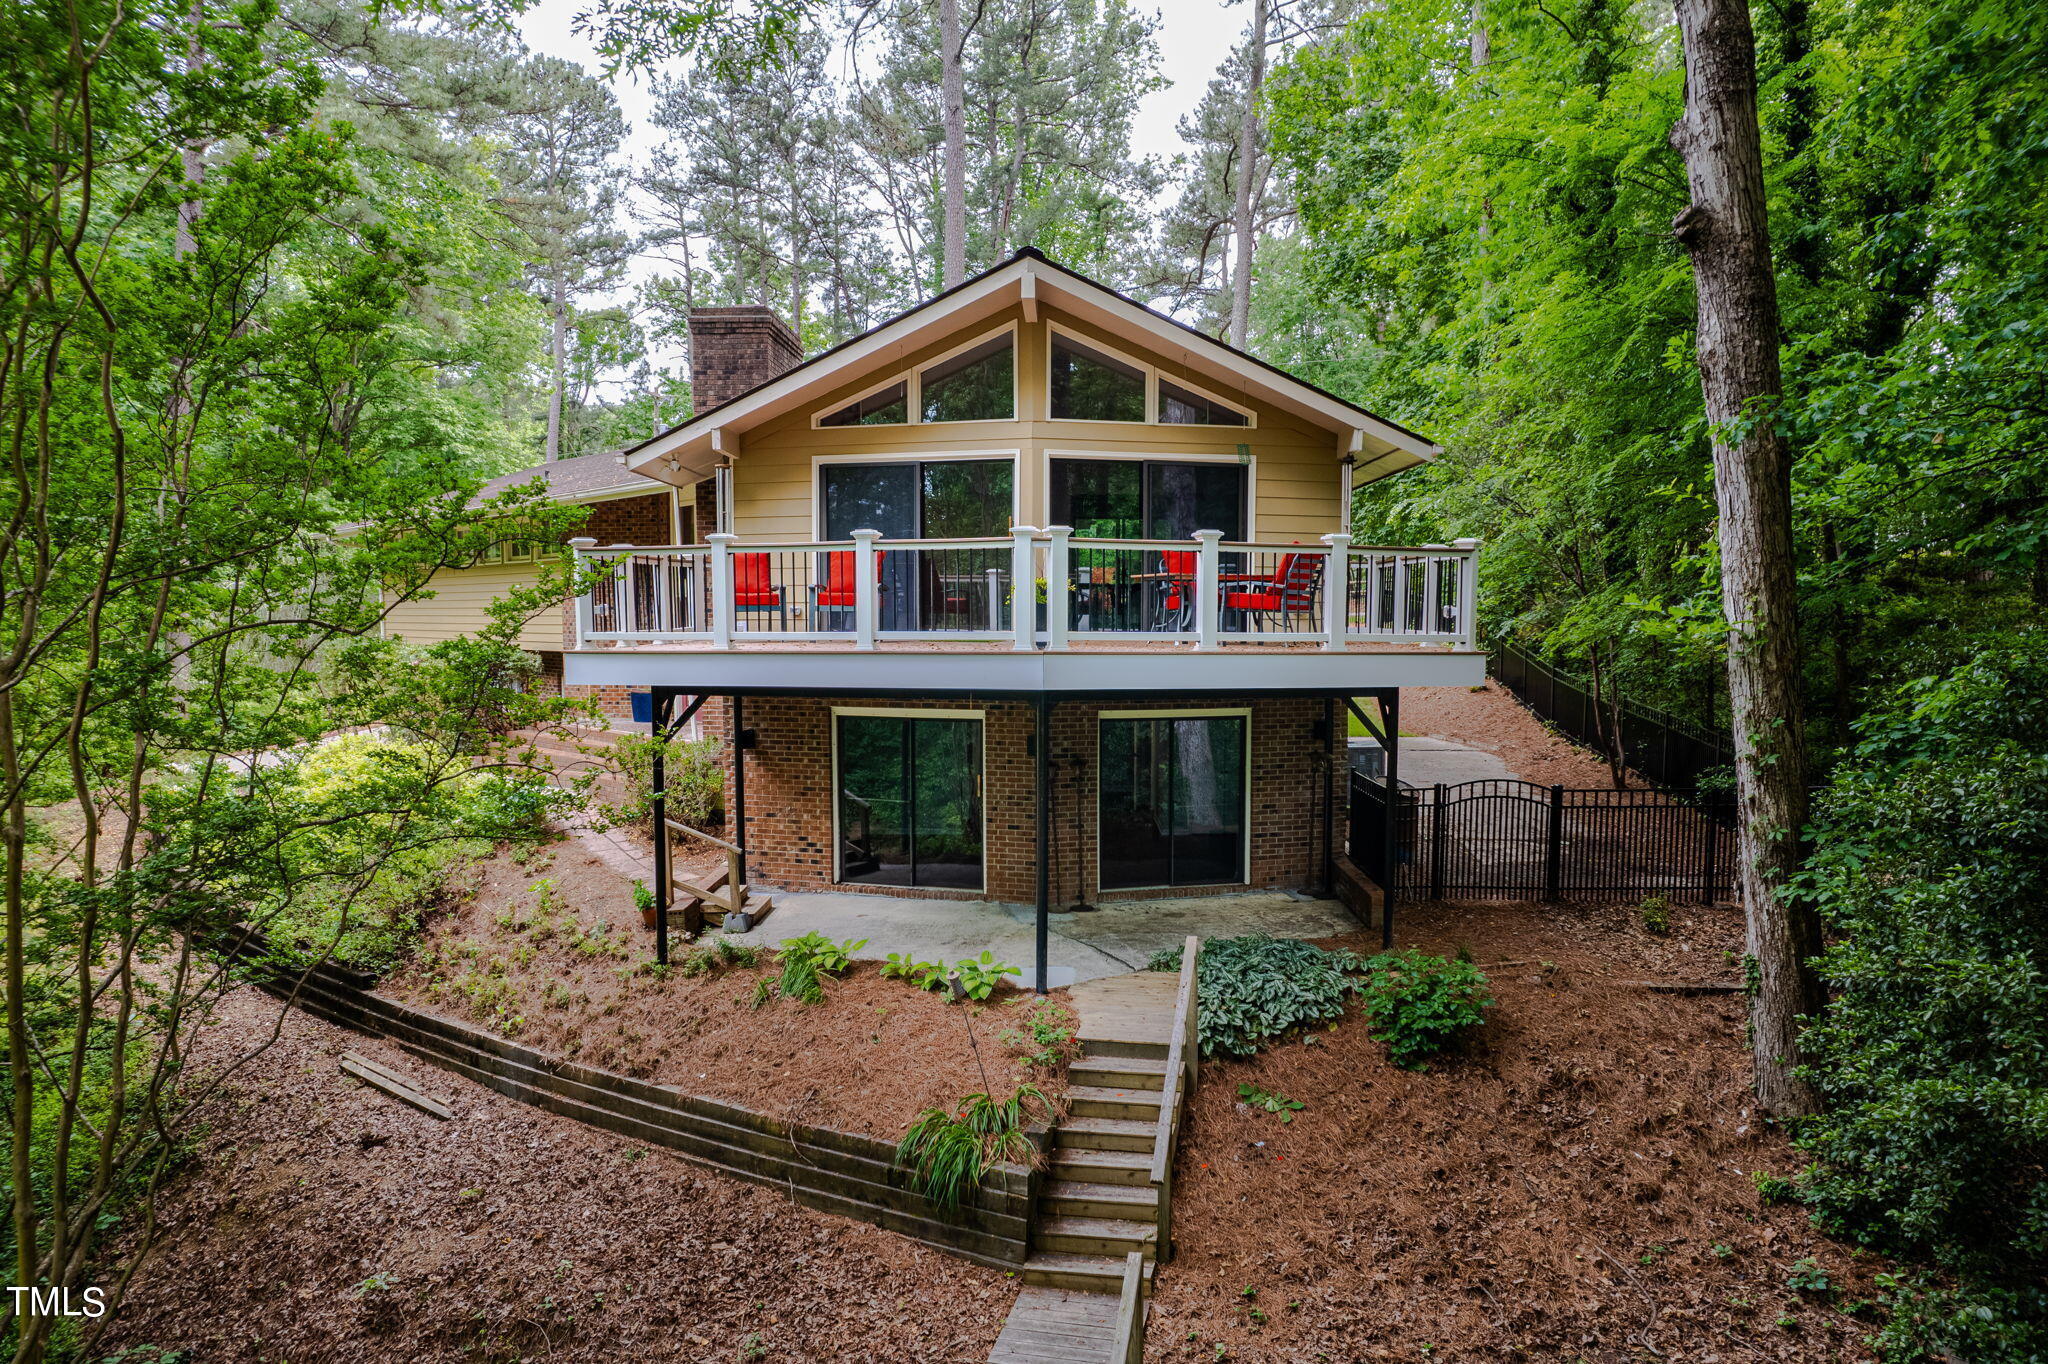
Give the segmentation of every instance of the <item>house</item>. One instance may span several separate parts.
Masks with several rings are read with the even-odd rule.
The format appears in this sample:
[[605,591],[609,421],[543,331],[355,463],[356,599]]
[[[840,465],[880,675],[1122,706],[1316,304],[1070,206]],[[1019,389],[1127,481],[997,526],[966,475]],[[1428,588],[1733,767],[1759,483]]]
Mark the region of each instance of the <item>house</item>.
[[649,688],[657,725],[695,716],[732,735],[727,826],[756,885],[1036,903],[1040,917],[1067,905],[1263,888],[1327,888],[1342,853],[1346,711],[1368,696],[1382,705],[1362,713],[1390,736],[1401,686],[1480,684],[1485,663],[1474,638],[1475,545],[1357,546],[1346,534],[1351,489],[1434,458],[1430,441],[1028,251],[807,362],[786,326],[766,308],[701,309],[691,317],[697,416],[625,453],[626,471],[677,490],[703,534],[660,544],[596,532],[569,542],[592,583],[569,607],[563,679],[613,697]]

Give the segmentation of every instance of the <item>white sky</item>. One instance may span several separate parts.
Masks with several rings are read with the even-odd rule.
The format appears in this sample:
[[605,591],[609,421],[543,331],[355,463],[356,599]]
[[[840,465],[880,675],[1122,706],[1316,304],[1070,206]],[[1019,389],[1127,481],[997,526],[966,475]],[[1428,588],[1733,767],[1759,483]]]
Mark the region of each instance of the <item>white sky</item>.
[[[1139,155],[1155,155],[1166,161],[1183,149],[1175,123],[1198,103],[1208,82],[1250,20],[1245,6],[1217,0],[1171,0],[1152,11],[1162,18],[1156,36],[1160,57],[1159,72],[1171,83],[1144,98],[1133,122],[1133,151]],[[601,66],[589,44],[573,32],[574,15],[590,7],[590,0],[542,0],[520,18],[519,29],[530,50],[581,63],[592,75],[601,75]],[[613,91],[630,126],[626,154],[637,163],[660,140],[648,117],[652,95],[646,80],[621,75],[612,81]],[[629,270],[629,282],[636,283],[657,271],[657,262],[642,259]],[[659,364],[676,364],[676,356],[649,357]],[[630,291],[623,291],[614,301],[624,301]]]

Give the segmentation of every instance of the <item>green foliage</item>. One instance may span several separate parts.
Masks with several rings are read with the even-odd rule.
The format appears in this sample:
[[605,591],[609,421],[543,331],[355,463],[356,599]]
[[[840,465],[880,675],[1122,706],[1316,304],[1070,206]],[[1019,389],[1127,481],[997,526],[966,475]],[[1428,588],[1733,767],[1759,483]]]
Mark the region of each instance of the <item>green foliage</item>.
[[1805,1257],[1794,1262],[1787,1276],[1786,1286],[1796,1292],[1818,1296],[1829,1294],[1833,1286],[1828,1275],[1812,1257]]
[[652,829],[653,762],[658,752],[663,757],[667,818],[697,826],[715,822],[723,814],[724,742],[714,736],[672,739],[663,744],[646,735],[628,734],[615,736],[600,756],[621,780],[625,795],[601,811],[607,821]]
[[896,1162],[911,1172],[913,1185],[926,1200],[948,1210],[955,1209],[988,1169],[1001,1162],[1031,1163],[1037,1154],[1023,1128],[1032,1121],[1050,1121],[1055,1111],[1049,1098],[1037,1085],[1021,1084],[1001,1102],[980,1091],[966,1096],[952,1113],[934,1106],[919,1113],[896,1150]]
[[1292,1122],[1295,1113],[1305,1108],[1305,1104],[1301,1101],[1261,1089],[1248,1081],[1240,1083],[1237,1091],[1240,1102],[1278,1116],[1281,1123],[1288,1124]]
[[1798,1190],[1793,1182],[1765,1171],[1753,1171],[1750,1178],[1761,1203],[1768,1206],[1792,1203],[1798,1201]]
[[1802,1196],[1823,1224],[1891,1254],[1934,1264],[1950,1282],[1900,1281],[1886,1345],[2002,1360],[2048,1349],[2048,1102],[2048,758],[2048,633],[2035,628],[1945,665],[1938,660],[1861,725],[1864,743],[1821,802],[1805,887],[1832,931],[1819,967],[1833,988],[1832,1008],[1806,1032],[1810,1075],[1826,1106],[1797,1133],[1815,1163],[1802,1179]]
[[635,908],[642,911],[649,911],[657,908],[657,898],[652,890],[643,880],[635,879],[632,883],[631,892]]
[[978,957],[960,960],[953,969],[967,998],[977,1001],[987,1000],[1006,976],[1022,976],[1021,968],[997,961],[986,948]]
[[1047,1070],[1054,1069],[1071,1059],[1078,1050],[1075,1037],[1078,1020],[1072,1008],[1051,999],[1039,999],[1030,1005],[1020,1026],[1005,1032],[1001,1038],[1002,1043],[1032,1067]]
[[1666,936],[1671,929],[1670,907],[1668,899],[1661,895],[1651,895],[1643,900],[1638,908],[1638,915],[1646,931],[1658,936]]
[[1373,1038],[1388,1043],[1391,1061],[1405,1069],[1427,1070],[1428,1059],[1458,1044],[1473,1029],[1484,1023],[1484,1010],[1494,1003],[1484,974],[1470,961],[1440,958],[1413,950],[1377,955],[1365,961],[1364,1006]]
[[940,990],[946,987],[944,963],[934,961],[921,960],[908,953],[891,953],[879,971],[884,979],[898,979],[925,990]]
[[[1341,1017],[1359,982],[1350,974],[1362,968],[1355,953],[1326,950],[1301,941],[1257,934],[1203,942],[1197,966],[1197,1032],[1202,1053],[1211,1056],[1250,1056],[1264,1043],[1300,1029],[1330,1023]],[[1178,971],[1181,964],[1181,948],[1155,953],[1148,964],[1151,970]]]
[[[850,966],[853,954],[866,944],[867,939],[850,939],[836,943],[815,931],[780,943],[777,950],[778,975],[771,988],[780,995],[807,1003],[818,1003],[824,999],[823,983],[829,978],[841,974]],[[769,996],[758,986],[753,1002],[757,1008]],[[760,986],[769,986],[765,979]]]

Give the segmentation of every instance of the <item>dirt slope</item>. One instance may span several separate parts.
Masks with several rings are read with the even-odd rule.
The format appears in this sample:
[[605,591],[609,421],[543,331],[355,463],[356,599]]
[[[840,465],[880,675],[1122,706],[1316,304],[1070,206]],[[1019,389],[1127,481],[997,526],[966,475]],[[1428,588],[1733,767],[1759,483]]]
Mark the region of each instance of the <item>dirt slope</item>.
[[[886,1361],[985,1358],[1017,1290],[1013,1279],[867,1226],[800,1208],[772,1191],[707,1174],[669,1156],[537,1111],[421,1065],[388,1046],[292,1013],[279,1041],[241,1076],[193,1161],[172,1180],[163,1199],[161,1246],[138,1276],[106,1351],[145,1343],[188,1351],[205,1364],[292,1360],[292,1364],[493,1364],[497,1361]],[[458,1111],[446,1124],[404,1108],[335,1071],[342,1050],[360,1050],[414,1076]],[[202,1066],[251,1039],[276,1019],[276,1003],[243,991],[201,1043]]]

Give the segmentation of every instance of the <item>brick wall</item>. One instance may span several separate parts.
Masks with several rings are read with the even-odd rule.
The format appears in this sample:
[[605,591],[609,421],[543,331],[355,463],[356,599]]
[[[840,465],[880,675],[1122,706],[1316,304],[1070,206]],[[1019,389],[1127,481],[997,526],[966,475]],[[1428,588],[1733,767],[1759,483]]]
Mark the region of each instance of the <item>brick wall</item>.
[[[744,722],[759,738],[747,761],[747,833],[751,875],[762,884],[787,889],[818,889],[833,885],[834,863],[831,779],[832,705],[873,705],[896,709],[978,709],[984,711],[985,898],[1028,903],[1036,900],[1035,761],[1027,743],[1034,726],[1033,706],[1025,702],[946,698],[923,702],[804,698],[748,698],[743,705]],[[1266,698],[1243,702],[1217,701],[1210,708],[1250,704],[1250,880],[1210,889],[1307,888],[1321,884],[1323,854],[1322,799],[1339,798],[1343,740],[1341,715],[1320,764],[1311,727],[1323,717],[1323,703],[1316,699]],[[1053,718],[1053,827],[1050,862],[1053,905],[1096,899],[1096,736],[1099,711],[1129,708],[1127,704],[1069,703],[1056,707]],[[1111,899],[1156,898],[1201,893],[1201,886],[1109,892]],[[958,891],[848,885],[834,888],[961,899]],[[714,699],[702,713],[710,732],[728,733],[728,703]]]
[[794,331],[772,309],[757,305],[692,308],[689,318],[693,410],[700,415],[791,369],[802,357]]
[[[673,536],[668,492],[657,493],[590,504],[580,528],[564,535],[588,535],[600,544],[667,545]],[[646,688],[577,685],[563,688],[570,697],[596,696],[603,713],[618,719],[630,719],[632,692],[646,692]],[[574,600],[564,601],[561,611],[564,650],[574,648]],[[560,663],[557,655],[554,676],[555,686],[560,687]]]

